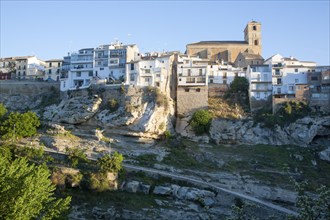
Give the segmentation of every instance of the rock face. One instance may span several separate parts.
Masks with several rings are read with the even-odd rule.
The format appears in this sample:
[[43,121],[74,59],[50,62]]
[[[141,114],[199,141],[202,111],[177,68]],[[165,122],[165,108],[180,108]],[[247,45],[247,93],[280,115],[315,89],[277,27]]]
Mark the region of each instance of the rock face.
[[210,136],[212,140],[219,144],[238,144],[242,143],[249,144],[260,144],[279,145],[292,144],[302,146],[306,146],[311,143],[316,136],[330,136],[330,131],[329,127],[330,121],[330,116],[319,118],[307,117],[300,119],[286,127],[283,128],[276,126],[272,129],[260,127],[260,124],[255,125],[251,119],[235,121],[234,120],[220,119],[213,120],[210,130]]
[[44,119],[54,122],[73,124],[80,124],[92,118],[99,109],[102,99],[97,96],[93,96],[93,98],[83,97],[75,97],[67,100],[63,100],[58,106],[53,105],[47,108],[44,114]]

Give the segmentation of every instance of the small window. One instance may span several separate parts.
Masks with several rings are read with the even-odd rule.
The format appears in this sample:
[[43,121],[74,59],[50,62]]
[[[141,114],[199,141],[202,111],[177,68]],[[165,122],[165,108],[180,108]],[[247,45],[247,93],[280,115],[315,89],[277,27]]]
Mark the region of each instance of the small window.
[[253,30],[256,31],[257,29],[257,27],[255,26],[253,26]]
[[260,93],[258,91],[256,94],[257,99],[258,98],[260,98]]
[[281,78],[277,78],[277,85],[279,85],[283,82],[281,82]]
[[50,61],[49,66],[50,67],[52,67],[52,63]]
[[185,92],[189,92],[189,89],[185,89]]
[[93,76],[93,71],[89,71],[89,76]]
[[258,45],[258,40],[255,40],[254,43],[254,45]]
[[76,75],[77,77],[81,77],[81,72],[77,72]]
[[104,70],[104,68],[100,68],[100,70]]
[[51,74],[51,69],[50,70],[49,68],[48,73]]
[[298,72],[298,69],[295,69],[295,72]]
[[317,81],[318,79],[318,77],[316,76],[312,76],[311,79],[313,81]]
[[196,88],[196,92],[200,92],[201,90],[199,87],[197,90]]
[[202,76],[202,69],[199,69],[199,75]]
[[191,76],[191,69],[186,70],[188,71],[188,76]]
[[227,84],[227,80],[225,78],[223,81],[223,84]]
[[131,63],[130,66],[130,70],[134,70],[134,63]]

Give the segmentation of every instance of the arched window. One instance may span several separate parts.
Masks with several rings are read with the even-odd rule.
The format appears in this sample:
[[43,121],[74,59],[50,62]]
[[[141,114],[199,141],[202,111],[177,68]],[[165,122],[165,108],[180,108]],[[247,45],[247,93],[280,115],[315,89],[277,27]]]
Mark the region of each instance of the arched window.
[[255,26],[253,26],[253,30],[256,31],[257,29],[257,27]]
[[254,43],[254,45],[258,45],[258,40],[255,40]]

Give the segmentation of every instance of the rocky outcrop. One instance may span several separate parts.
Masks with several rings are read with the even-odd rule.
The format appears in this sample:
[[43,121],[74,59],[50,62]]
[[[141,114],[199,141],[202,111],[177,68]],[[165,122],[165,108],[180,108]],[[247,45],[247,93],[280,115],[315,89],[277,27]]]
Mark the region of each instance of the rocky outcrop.
[[73,124],[79,124],[83,123],[87,121],[94,116],[99,109],[102,99],[96,95],[91,98],[85,97],[76,97],[62,101],[58,106],[54,105],[47,107],[43,115],[44,119],[54,122]]
[[243,143],[248,144],[259,144],[280,145],[291,144],[301,146],[306,146],[311,143],[316,136],[329,136],[330,132],[329,128],[330,122],[330,116],[326,117],[307,117],[300,119],[286,127],[282,128],[276,125],[273,129],[263,127],[259,124],[255,124],[252,120],[253,119],[239,120],[217,119],[213,120],[210,130],[210,136],[213,141],[219,144],[239,144]]
[[328,147],[328,148],[324,150],[319,153],[319,157],[320,159],[325,161],[330,162],[330,147]]

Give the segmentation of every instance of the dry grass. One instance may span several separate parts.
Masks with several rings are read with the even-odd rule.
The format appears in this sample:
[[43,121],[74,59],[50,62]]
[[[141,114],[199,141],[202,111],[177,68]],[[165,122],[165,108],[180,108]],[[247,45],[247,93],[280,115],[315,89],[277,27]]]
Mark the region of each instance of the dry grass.
[[245,115],[245,113],[241,106],[240,106],[236,104],[230,104],[225,100],[221,98],[217,97],[210,97],[208,100],[209,107],[209,111],[212,113],[213,117],[218,118],[238,119]]

